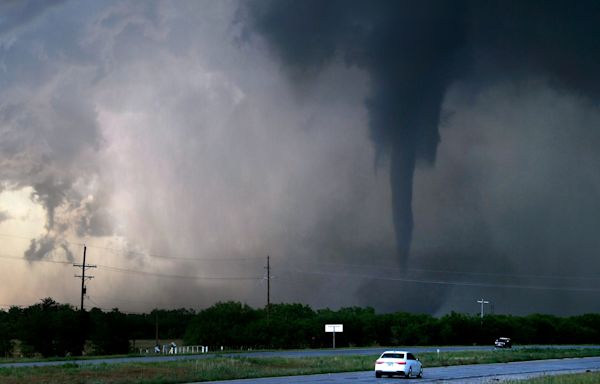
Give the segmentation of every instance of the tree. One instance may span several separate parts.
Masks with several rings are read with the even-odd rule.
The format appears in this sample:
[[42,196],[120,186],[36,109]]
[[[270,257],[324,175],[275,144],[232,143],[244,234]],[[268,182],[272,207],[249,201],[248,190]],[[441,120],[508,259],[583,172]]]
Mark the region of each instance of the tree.
[[217,346],[238,347],[248,345],[248,341],[253,337],[248,333],[251,323],[259,318],[259,313],[255,310],[245,304],[237,302],[230,301],[225,303],[220,302],[198,313],[190,324],[184,338],[187,344],[197,344],[213,346]]
[[480,321],[479,317],[471,316],[469,315],[452,312],[449,314],[444,316],[439,320],[440,328],[440,340],[441,344],[455,345],[476,344],[478,332],[473,331],[480,328]]
[[277,348],[305,348],[310,346],[316,335],[317,331],[315,322],[316,314],[310,307],[300,304],[272,304],[270,308],[270,317],[268,325],[268,345]]
[[39,353],[44,356],[64,356],[67,354],[79,355],[83,351],[81,323],[80,313],[74,310],[72,306],[59,304],[50,298],[44,298],[41,303],[26,308],[22,313],[21,323],[19,329],[19,337],[22,342],[22,350],[24,354],[31,355],[35,353]]
[[110,312],[104,313],[96,307],[90,311],[91,327],[90,338],[95,354],[107,355],[114,354],[124,354],[129,352],[130,329],[127,320],[127,316],[119,311],[118,309],[114,309]]
[[9,322],[10,318],[8,313],[2,310],[0,313],[0,356],[8,357],[12,353],[13,347],[11,327]]

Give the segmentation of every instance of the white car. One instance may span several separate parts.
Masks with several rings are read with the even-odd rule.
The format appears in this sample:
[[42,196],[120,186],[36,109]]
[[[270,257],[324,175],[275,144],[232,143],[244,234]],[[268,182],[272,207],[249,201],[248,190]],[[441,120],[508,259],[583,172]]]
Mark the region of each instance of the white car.
[[375,375],[378,379],[383,375],[387,375],[391,376],[396,375],[400,375],[408,378],[412,376],[419,378],[423,377],[423,368],[421,363],[411,352],[405,351],[386,351],[379,357],[375,363]]

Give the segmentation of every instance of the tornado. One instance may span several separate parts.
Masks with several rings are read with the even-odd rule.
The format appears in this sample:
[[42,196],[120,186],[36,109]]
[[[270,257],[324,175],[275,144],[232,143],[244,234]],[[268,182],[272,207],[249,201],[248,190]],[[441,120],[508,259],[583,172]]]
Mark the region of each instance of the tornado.
[[251,34],[256,33],[264,37],[274,54],[296,79],[316,74],[324,67],[336,61],[365,70],[371,78],[371,91],[364,103],[369,112],[369,130],[376,153],[376,165],[388,160],[392,195],[392,213],[399,263],[404,266],[410,257],[414,218],[412,207],[414,175],[419,166],[434,166],[440,140],[439,127],[444,97],[450,87],[459,82],[471,83],[473,91],[501,82],[522,82],[541,77],[553,86],[597,100],[600,87],[599,74],[595,68],[600,61],[600,46],[597,38],[600,34],[600,3],[592,1],[478,1],[400,0],[396,1],[286,0],[260,0],[243,2],[240,14]]

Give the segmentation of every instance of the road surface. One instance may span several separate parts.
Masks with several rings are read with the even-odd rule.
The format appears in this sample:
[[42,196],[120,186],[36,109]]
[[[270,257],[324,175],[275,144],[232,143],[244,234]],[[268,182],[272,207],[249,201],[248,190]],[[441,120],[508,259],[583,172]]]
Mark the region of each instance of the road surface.
[[[150,363],[211,358],[216,356],[227,357],[309,357],[330,356],[353,355],[378,355],[386,350],[393,349],[402,350],[407,349],[416,353],[430,352],[434,352],[439,349],[441,353],[452,351],[475,351],[492,350],[495,348],[488,346],[453,346],[449,347],[380,347],[376,348],[340,349],[299,350],[287,351],[253,351],[236,353],[214,354],[182,355],[151,355],[139,357],[106,358],[98,359],[51,361],[29,362],[4,363],[0,364],[0,368],[15,367],[54,366],[68,364],[89,365],[96,364],[114,364],[135,362],[138,363]],[[543,348],[557,348],[561,349],[586,348],[600,348],[600,345],[592,346],[560,345],[562,346],[537,346]],[[536,346],[527,346],[526,348],[535,348]]]
[[[7,367],[55,366],[57,365],[72,364],[86,365],[87,364],[113,364],[135,362],[149,363],[160,362],[186,360],[192,360],[202,358],[211,358],[216,356],[227,357],[309,357],[330,356],[353,355],[379,355],[387,348],[385,347],[379,347],[377,348],[369,348],[347,349],[343,348],[337,349],[315,349],[271,351],[253,351],[234,353],[215,354],[211,353],[207,354],[187,355],[155,355],[151,354],[146,356],[138,357],[107,358],[97,359],[29,362],[9,363],[0,364],[0,368]],[[426,352],[434,352],[439,348],[441,352],[448,351],[483,350],[492,350],[494,347],[484,346],[454,346],[452,347],[413,347],[409,349],[417,353]]]
[[498,383],[508,380],[525,379],[537,376],[576,373],[590,371],[600,371],[600,357],[593,357],[589,358],[545,360],[509,363],[468,365],[448,367],[424,368],[424,378],[405,380],[397,378],[375,378],[373,371],[299,376],[224,381],[212,382],[222,384],[290,384],[294,383],[303,384],[311,383],[320,384],[369,383],[387,384],[392,383],[454,383],[477,384]]

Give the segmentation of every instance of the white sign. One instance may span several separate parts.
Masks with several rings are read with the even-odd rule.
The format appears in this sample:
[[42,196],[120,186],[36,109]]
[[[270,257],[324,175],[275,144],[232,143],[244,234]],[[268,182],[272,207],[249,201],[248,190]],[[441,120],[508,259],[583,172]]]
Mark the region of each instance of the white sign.
[[343,331],[343,324],[326,324],[325,327],[325,332],[334,333],[344,332]]

